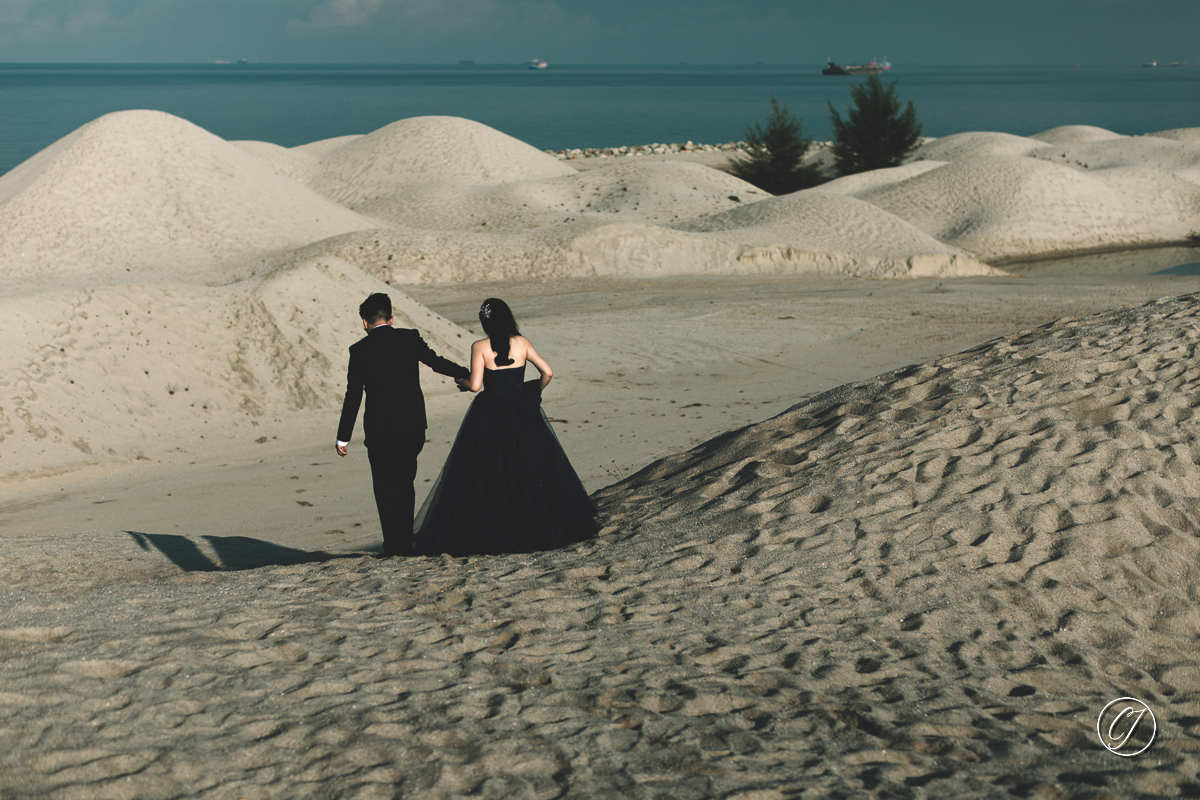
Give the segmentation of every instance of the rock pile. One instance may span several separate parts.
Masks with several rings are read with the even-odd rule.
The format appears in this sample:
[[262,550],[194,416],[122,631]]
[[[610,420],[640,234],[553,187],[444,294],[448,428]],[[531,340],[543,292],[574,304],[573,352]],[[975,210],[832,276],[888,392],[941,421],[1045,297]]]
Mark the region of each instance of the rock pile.
[[[730,142],[718,144],[697,144],[690,141],[683,143],[661,143],[603,148],[571,148],[559,150],[545,150],[544,152],[561,160],[572,160],[586,158],[604,158],[661,155],[709,153],[716,154],[725,154],[731,157],[749,155],[749,144],[744,141]],[[806,158],[816,155],[828,149],[833,143],[813,141],[810,145]]]
[[562,160],[602,157],[624,157],[699,152],[713,153],[726,152],[731,154],[747,152],[748,144],[742,141],[719,144],[696,144],[690,141],[683,143],[674,143],[668,144],[656,143],[643,145],[623,146],[612,148],[573,148],[561,150],[546,150],[545,152]]

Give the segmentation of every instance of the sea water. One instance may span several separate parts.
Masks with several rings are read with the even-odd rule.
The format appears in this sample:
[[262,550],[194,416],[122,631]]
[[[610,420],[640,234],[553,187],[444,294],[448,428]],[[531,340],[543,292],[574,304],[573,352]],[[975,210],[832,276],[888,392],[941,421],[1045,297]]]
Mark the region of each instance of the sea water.
[[[848,87],[862,78],[822,76],[820,64],[720,66],[682,65],[653,66],[553,65],[544,70],[529,70],[526,65],[420,65],[352,66],[233,64],[185,65],[0,64],[0,174],[82,125],[112,111],[153,108],[179,116],[227,140],[259,140],[290,146],[343,135],[367,133],[400,119],[425,115],[452,115],[479,121],[543,150],[694,141],[713,144],[744,139],[747,123],[765,120],[772,94],[803,120],[805,134],[820,141],[831,137],[828,101],[843,110],[849,101]],[[897,64],[881,77],[895,82],[900,99],[912,101],[928,137],[982,129],[1027,135],[1062,125],[1094,125],[1126,135],[1200,125],[1200,66],[1144,67],[1137,65],[966,66]]]

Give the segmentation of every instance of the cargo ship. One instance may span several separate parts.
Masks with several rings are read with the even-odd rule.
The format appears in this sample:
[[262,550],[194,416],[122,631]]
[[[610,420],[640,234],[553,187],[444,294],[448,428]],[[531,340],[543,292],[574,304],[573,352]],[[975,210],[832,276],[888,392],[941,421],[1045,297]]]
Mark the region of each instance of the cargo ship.
[[863,75],[878,74],[891,68],[890,64],[885,60],[881,62],[872,61],[867,64],[851,64],[839,65],[832,61],[827,61],[827,67],[822,70],[822,74],[835,76],[844,75]]

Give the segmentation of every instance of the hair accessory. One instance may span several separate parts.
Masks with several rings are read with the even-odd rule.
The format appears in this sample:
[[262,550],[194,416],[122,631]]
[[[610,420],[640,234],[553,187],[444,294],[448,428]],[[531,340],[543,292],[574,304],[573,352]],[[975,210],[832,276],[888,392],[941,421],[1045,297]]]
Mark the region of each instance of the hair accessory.
[[486,319],[490,319],[492,311],[490,304],[484,303],[480,309],[480,313],[482,317]]

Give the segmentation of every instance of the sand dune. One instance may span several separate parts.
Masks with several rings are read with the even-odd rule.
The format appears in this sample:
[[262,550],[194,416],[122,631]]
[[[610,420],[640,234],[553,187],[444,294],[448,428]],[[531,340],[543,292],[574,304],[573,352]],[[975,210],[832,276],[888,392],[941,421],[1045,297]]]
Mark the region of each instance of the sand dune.
[[[339,365],[354,326],[317,343],[305,332],[314,324],[305,304],[318,300],[352,310],[364,288],[429,282],[549,279],[568,277],[781,273],[857,277],[997,275],[985,262],[1057,252],[1180,241],[1197,233],[1200,211],[1195,130],[1128,138],[1084,126],[1067,126],[1028,138],[990,133],[961,134],[926,143],[910,165],[838,180],[816,189],[776,199],[725,173],[692,163],[620,162],[581,173],[512,137],[467,120],[437,116],[404,120],[364,136],[346,136],[289,149],[255,142],[228,143],[185,121],[156,111],[109,114],[62,139],[0,179],[0,260],[7,284],[3,383],[10,392],[0,404],[0,435],[34,455],[21,469],[135,457],[179,416],[193,433],[220,409],[252,422],[246,408],[265,414],[336,403]],[[291,280],[297,301],[272,309],[264,294]],[[249,393],[237,366],[257,357]],[[255,333],[255,310],[265,313],[275,334]],[[193,337],[177,336],[166,316],[186,320]],[[176,386],[190,401],[180,417],[178,398],[165,387]],[[310,266],[335,264],[336,281]],[[309,326],[286,328],[294,312]]]
[[[0,179],[0,260],[8,286],[2,381],[10,392],[0,404],[0,430],[7,443],[31,451],[33,470],[106,458],[133,458],[178,416],[172,386],[189,396],[184,427],[194,433],[219,409],[235,417],[335,404],[343,349],[356,333],[352,325],[317,343],[307,332],[315,324],[306,304],[319,300],[352,310],[364,288],[427,282],[550,279],[566,277],[781,273],[857,277],[997,275],[985,262],[1054,252],[1152,244],[1186,239],[1200,229],[1199,147],[1188,130],[1128,138],[1084,126],[1067,126],[1028,138],[978,132],[927,142],[909,165],[839,180],[789,197],[770,197],[730,175],[694,163],[622,162],[581,173],[524,143],[469,120],[437,116],[403,120],[364,136],[347,136],[293,148],[250,142],[228,143],[187,122],[155,111],[110,114],[63,138]],[[290,281],[297,300],[275,309],[263,294]],[[238,365],[257,357],[249,393]],[[165,317],[185,319],[193,336],[178,336]],[[276,334],[256,333],[255,311],[265,314]],[[201,392],[210,414],[193,411],[192,392]],[[336,280],[310,266],[319,262],[340,274]]]
[[478,232],[521,234],[533,228],[545,228],[585,219],[608,222],[625,221],[646,224],[669,224],[680,219],[723,211],[771,196],[728,174],[698,164],[660,162],[622,164],[538,180],[521,180],[498,184],[445,184],[411,189],[407,192],[359,206],[357,210],[401,227],[429,230],[468,230]]
[[309,191],[238,148],[185,121],[160,112],[132,111],[109,114],[77,130],[0,178],[0,259],[6,280],[20,282],[63,275],[93,283],[153,279],[221,283],[248,270],[228,267],[229,261],[249,262],[266,253],[342,232],[373,226],[364,218]]
[[[1124,137],[1089,126],[1065,126],[1031,137],[969,132],[925,143],[905,167],[841,179],[793,198],[771,198],[732,176],[694,164],[661,162],[623,163],[579,173],[548,155],[488,127],[460,118],[424,117],[400,121],[365,136],[348,136],[288,149],[259,142],[227,143],[186,122],[157,112],[121,112],[84,126],[0,179],[0,202],[5,210],[0,249],[8,274],[23,281],[82,271],[102,280],[141,280],[149,275],[218,284],[323,252],[343,258],[392,283],[522,275],[673,274],[690,269],[700,272],[778,271],[872,275],[980,274],[988,260],[1183,241],[1200,229],[1200,150],[1186,129],[1145,137]],[[839,195],[872,203],[879,213],[831,199]],[[392,258],[368,263],[366,252],[381,249]],[[446,247],[448,232],[459,241]]]
[[451,183],[476,186],[569,175],[575,171],[552,157],[514,138],[476,122],[455,117],[418,117],[398,121],[364,136],[349,137],[293,148],[298,158],[315,160],[315,169],[301,167],[295,171],[311,188],[345,206],[355,209],[365,203],[408,192],[414,185]]
[[1047,143],[1028,137],[1024,137],[998,132],[965,132],[927,141],[914,150],[911,160],[954,161],[987,156],[1026,156],[1038,149],[1045,147]]
[[[1200,338],[1200,298],[1192,296],[1075,320],[996,340],[953,357],[838,389],[766,422],[728,434],[598,493],[613,528],[650,552],[670,541],[675,546],[659,558],[701,584],[720,584],[722,574],[738,573],[756,587],[740,617],[746,625],[778,614],[796,621],[799,637],[811,643],[797,661],[816,680],[803,686],[824,694],[823,681],[860,687],[866,730],[884,747],[910,753],[963,725],[988,728],[983,738],[1011,743],[1002,760],[1011,772],[1063,747],[1079,767],[1109,774],[1100,785],[1116,790],[1109,764],[1085,755],[1091,718],[1108,700],[1132,693],[1156,705],[1162,735],[1173,736],[1163,718],[1190,726],[1199,679],[1192,663],[1200,617],[1191,587],[1198,581],[1200,481],[1196,444],[1200,434],[1193,398],[1200,381],[1194,358]],[[766,668],[776,650],[749,632],[724,645]],[[879,758],[878,768],[898,784],[920,760]],[[982,763],[949,768],[991,782],[1004,773]],[[856,651],[857,666],[830,654],[841,646]],[[936,675],[953,676],[954,692],[934,687]],[[915,739],[900,732],[911,722],[925,734]]]
[[[869,201],[901,213],[939,239],[960,246],[986,260],[1021,257],[1064,251],[1135,246],[1182,240],[1192,233],[1200,206],[1200,196],[1191,185],[1167,173],[1149,170],[1101,176],[1033,159],[1008,159],[991,157],[951,163],[939,170],[929,172],[906,184],[870,194]],[[936,198],[945,204],[940,208],[928,206]],[[987,197],[982,203],[971,202],[983,194]]]
[[[63,289],[0,299],[0,308],[10,343],[0,355],[0,448],[21,458],[5,458],[3,473],[8,479],[110,461],[160,460],[180,444],[207,438],[256,438],[260,423],[311,408],[335,408],[344,392],[346,348],[362,335],[353,311],[365,295],[390,288],[333,258],[280,267],[270,274],[219,287],[139,283]],[[466,361],[467,333],[398,294],[394,298],[398,323],[419,328],[431,345],[449,357]],[[431,375],[425,383],[431,391],[452,390],[450,382]]]
[[985,262],[1189,241],[1200,231],[1200,147],[1188,130],[1132,138],[1091,126],[1063,126],[1028,138],[993,132],[962,133],[923,143],[903,167],[842,178],[810,191],[819,194],[843,194],[863,199]]
[[[439,117],[406,119],[364,136],[349,136],[289,149],[255,142],[226,143],[179,119],[154,112],[122,112],[87,125],[0,179],[5,216],[4,255],[10,274],[31,276],[81,270],[124,281],[137,272],[217,284],[304,257],[337,255],[392,283],[544,275],[678,274],[682,272],[801,271],[863,275],[981,274],[987,260],[1183,240],[1195,232],[1200,214],[1196,146],[1180,131],[1157,137],[1121,137],[1096,128],[1069,125],[1028,138],[992,133],[968,133],[927,142],[908,166],[842,179],[792,198],[771,198],[729,175],[694,164],[659,162],[615,165],[582,173],[508,136],[467,120]],[[841,194],[874,204],[879,213],[831,199]],[[385,249],[390,259],[369,261],[368,253]]]
[[[31,797],[309,796],[651,797],[940,796],[1144,797],[1196,795],[1198,575],[1200,295],[1056,323],[835,390],[651,466],[597,493],[605,528],[600,540],[563,551],[508,558],[375,560],[246,538],[228,509],[202,509],[202,537],[134,529],[87,531],[86,512],[46,535],[8,530],[0,570],[0,791]],[[708,435],[731,408],[741,424],[763,409],[755,385],[803,399],[814,342],[836,339],[833,360],[856,361],[872,309],[841,286],[803,287],[785,310],[766,285],[742,294],[740,315],[724,317],[717,303],[750,273],[888,277],[999,275],[986,261],[1184,240],[1200,230],[1200,128],[1129,137],[1081,125],[1027,137],[977,132],[925,143],[912,163],[778,198],[698,164],[616,164],[580,173],[523,143],[466,119],[416,117],[373,132],[290,148],[223,140],[171,115],[140,111],[107,115],[57,142],[0,179],[0,440],[5,491],[55,476],[55,489],[7,503],[5,512],[67,503],[69,472],[153,463],[165,494],[192,491],[193,461],[203,459],[218,504],[232,495],[269,511],[287,540],[287,510],[370,518],[369,498],[349,512],[345,493],[317,510],[300,484],[328,466],[347,346],[362,334],[352,311],[369,291],[390,291],[401,325],[416,325],[439,352],[462,360],[470,333],[404,296],[397,283],[535,280],[591,276],[734,275],[711,296],[647,321],[653,302],[605,317],[601,290],[559,327],[577,376],[564,375],[574,429],[610,425],[602,439],[643,463]],[[1107,701],[1130,694],[1150,702],[1162,724],[1153,760],[1119,759],[1095,745],[1094,717]],[[892,349],[937,336],[936,314],[957,315],[976,333],[985,309],[1009,326],[1018,310],[972,297],[982,281],[961,291],[922,284]],[[253,448],[275,435],[305,439],[269,467]],[[703,423],[682,442],[647,441]],[[449,383],[423,377],[435,404]],[[317,515],[322,536],[348,534]],[[670,291],[645,279],[629,292]],[[230,486],[226,473],[266,487]]]
[[1200,161],[1200,151],[1191,145],[1200,141],[1200,129],[1183,129],[1139,136],[1123,136],[1094,126],[1064,126],[1028,137],[994,132],[973,132],[957,134],[928,141],[917,148],[912,157],[913,161],[958,161],[987,156],[1023,156],[1037,158],[1083,170],[1095,171],[1116,167],[1143,168],[1173,172],[1195,168]]
[[890,255],[871,255],[849,234],[842,239],[845,249],[827,249],[829,225],[821,224],[805,235],[793,234],[791,243],[779,243],[757,228],[694,232],[647,224],[586,220],[531,231],[523,235],[386,230],[345,234],[290,253],[289,259],[314,258],[326,253],[344,260],[383,281],[399,285],[435,282],[465,282],[607,276],[657,277],[692,274],[795,274],[854,277],[952,277],[1005,274],[929,237],[893,217],[886,222],[904,231],[917,245],[893,250]]
[[[897,253],[908,253],[910,262],[929,264],[929,272],[916,268],[907,274],[912,276],[996,274],[989,266],[974,261],[961,251],[943,245],[917,228],[871,204],[852,198],[799,192],[794,194],[764,200],[732,210],[675,224],[676,228],[766,248],[780,242],[788,242],[790,247],[816,254],[845,254],[837,270],[845,274],[870,274],[866,262],[872,259],[884,260]],[[893,277],[905,276],[904,270],[897,270]],[[855,270],[854,262],[863,266]]]
[[[823,551],[854,564],[862,579],[921,582],[920,575],[955,574],[955,592],[966,598],[998,583],[1035,583],[1045,590],[1045,620],[1072,608],[1084,625],[1059,627],[1077,633],[1074,644],[1101,646],[1096,658],[1136,660],[1141,654],[1187,650],[1200,621],[1190,603],[1185,615],[1155,613],[1194,582],[1200,463],[1191,449],[1200,438],[1200,422],[1193,403],[1200,376],[1194,360],[1200,337],[1200,297],[1192,295],[1057,323],[989,342],[957,355],[833,390],[769,420],[719,437],[693,451],[665,460],[598,494],[616,526],[632,537],[641,525],[652,535],[666,535],[684,520],[694,543],[727,542],[726,530],[748,532],[731,558],[762,571],[789,560],[790,567],[819,573]],[[959,625],[968,608],[943,604],[943,625]],[[896,587],[887,596],[922,604],[929,596]],[[1106,624],[1122,631],[1120,646],[1099,641]],[[972,613],[995,625],[995,608]],[[938,565],[937,572],[918,569],[928,562]],[[1144,627],[1159,636],[1141,640]]]
[[1200,143],[1200,128],[1183,128],[1149,133],[1145,135],[1149,136],[1168,139],[1182,142],[1195,143]]
[[[697,164],[651,162],[620,165],[578,173],[497,183],[424,182],[424,175],[392,194],[355,201],[355,210],[401,229],[350,234],[310,246],[303,253],[334,252],[386,280],[404,283],[573,275],[657,275],[771,271],[853,275],[986,274],[989,270],[960,251],[941,245],[903,222],[863,205],[847,218],[843,202],[797,202],[806,209],[786,221],[772,197],[732,176]],[[738,208],[747,209],[728,222],[709,220]],[[535,164],[513,174],[535,175]],[[674,231],[707,234],[694,238]],[[770,200],[766,209],[750,211]],[[382,262],[375,254],[388,250]]]
[[[1200,766],[1193,743],[1199,684],[1195,661],[1200,418],[1191,399],[1199,387],[1200,296],[1189,296],[1057,323],[840,388],[656,464],[598,494],[606,526],[597,542],[530,556],[372,561],[349,554],[314,553],[218,533],[196,541],[156,533],[93,532],[63,539],[27,537],[0,566],[0,660],[1,764],[11,785],[129,796],[297,794],[332,787],[370,797],[402,791],[429,796],[662,796],[783,798],[803,793],[929,797],[1149,797],[1187,795]],[[1149,703],[1159,724],[1151,758],[1118,758],[1095,744],[1095,717],[1108,701],[1131,694]]]
[[776,199],[733,177],[697,164],[652,162],[618,165],[560,177],[481,186],[437,184],[361,205],[356,209],[399,228],[347,234],[309,246],[301,254],[333,253],[388,281],[406,283],[581,275],[662,275],[752,272],[794,272],[856,276],[974,275],[995,273],[960,250],[943,245],[904,221],[857,200],[810,197],[807,193]]
[[1182,142],[1155,136],[1127,137],[1053,147],[1034,152],[1036,157],[1089,171],[1102,177],[1119,170],[1165,173],[1184,179],[1193,184],[1193,191],[1200,186],[1200,146],[1194,143]]
[[1096,126],[1084,125],[1067,125],[1053,128],[1031,136],[1031,139],[1051,144],[1062,144],[1117,140],[1127,138],[1108,130]]

